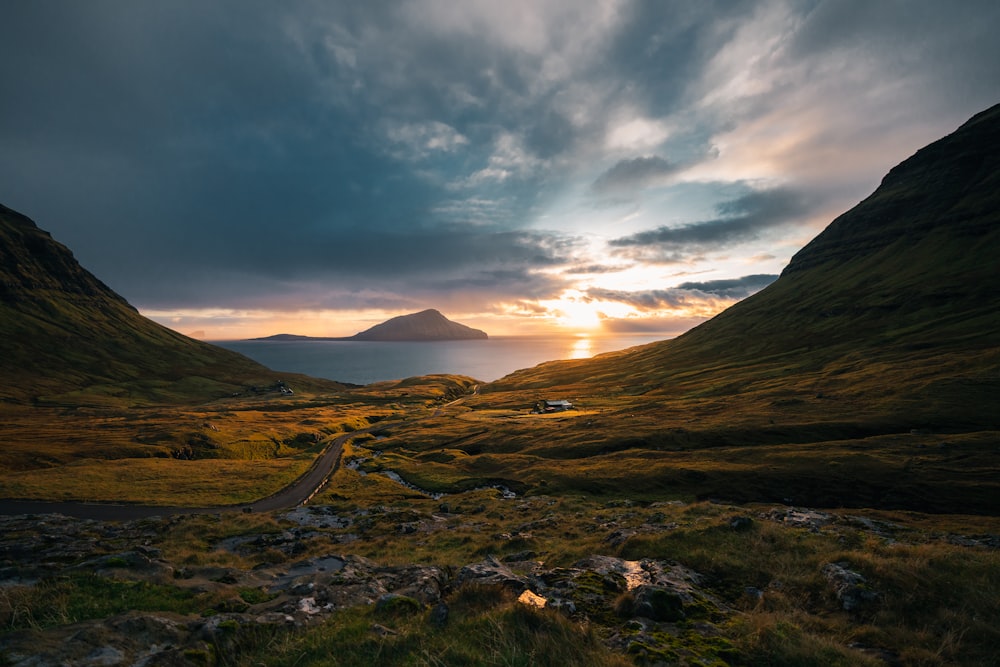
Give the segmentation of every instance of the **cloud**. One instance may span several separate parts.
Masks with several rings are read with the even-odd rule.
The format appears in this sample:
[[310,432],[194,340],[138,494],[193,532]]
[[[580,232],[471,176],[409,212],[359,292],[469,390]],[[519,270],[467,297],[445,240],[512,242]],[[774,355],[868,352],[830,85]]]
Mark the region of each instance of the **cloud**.
[[711,294],[721,297],[735,299],[742,299],[762,289],[777,280],[778,275],[768,274],[756,274],[734,279],[723,279],[701,282],[687,282],[677,285],[677,290],[689,290],[707,294]]
[[702,294],[694,294],[690,291],[676,288],[656,290],[629,291],[600,288],[590,288],[586,293],[588,297],[593,299],[627,304],[643,311],[654,311],[668,309],[681,309],[703,304],[704,298]]
[[645,156],[620,161],[597,178],[591,186],[592,191],[596,194],[601,195],[635,191],[656,184],[677,171],[678,167],[659,156]]
[[[749,262],[771,256],[757,271],[773,272],[822,225],[869,193],[889,167],[1000,98],[999,4],[990,0],[941,3],[936,0],[704,2],[491,0],[354,3],[236,1],[149,3],[43,1],[13,3],[0,24],[0,73],[5,95],[0,121],[0,201],[26,213],[72,248],[83,264],[141,308],[198,307],[353,308],[451,301],[483,307],[553,296],[568,286],[621,286],[617,262],[641,273],[675,261],[737,281]],[[675,297],[728,298],[742,288],[704,285]],[[611,240],[606,248],[583,244],[582,236]],[[719,272],[720,249],[733,259]]]
[[[223,261],[214,261],[222,247],[192,247],[179,267],[176,259],[146,266],[145,278],[130,283],[129,297],[159,309],[192,306],[251,307],[255,304],[273,309],[335,308],[337,299],[354,309],[358,303],[344,294],[366,294],[374,305],[431,299],[433,294],[459,290],[482,301],[512,293],[535,299],[548,296],[563,288],[567,280],[547,271],[572,261],[580,242],[572,237],[528,231],[484,231],[474,227],[458,226],[431,230],[389,231],[315,231],[309,245],[293,244],[280,230],[271,242],[250,236]],[[124,262],[120,273],[110,275],[109,285],[134,274],[136,267]],[[180,271],[173,280],[165,280],[167,273]]]
[[681,261],[690,254],[723,248],[756,237],[764,230],[792,222],[806,210],[802,195],[786,189],[777,188],[769,190],[753,191],[738,198],[722,202],[715,207],[718,217],[672,227],[664,226],[611,240],[609,246],[621,249],[621,253],[634,259],[668,263]]
[[452,152],[469,143],[468,139],[447,124],[436,121],[421,123],[412,123],[390,124],[385,130],[387,138],[394,144],[400,145],[408,151],[402,154],[403,158],[420,159],[434,153],[447,153]]
[[[627,306],[624,316],[615,317],[605,316],[604,328],[610,331],[682,331],[714,315],[736,302],[762,289],[775,280],[779,276],[759,274],[733,279],[724,279],[702,282],[687,282],[671,288],[644,290],[625,290],[594,287],[587,290],[584,299],[599,303],[604,310],[622,312],[621,305]],[[678,330],[678,326],[683,323],[684,327]]]

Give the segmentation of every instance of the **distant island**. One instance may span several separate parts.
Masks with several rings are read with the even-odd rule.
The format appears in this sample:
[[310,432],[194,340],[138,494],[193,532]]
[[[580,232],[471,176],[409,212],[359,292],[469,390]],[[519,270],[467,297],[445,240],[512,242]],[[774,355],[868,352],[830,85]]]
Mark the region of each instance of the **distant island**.
[[428,309],[421,312],[395,317],[350,337],[318,337],[290,334],[279,334],[250,340],[281,341],[313,340],[330,341],[371,341],[394,342],[464,340],[488,340],[488,335],[483,331],[449,320],[436,309]]

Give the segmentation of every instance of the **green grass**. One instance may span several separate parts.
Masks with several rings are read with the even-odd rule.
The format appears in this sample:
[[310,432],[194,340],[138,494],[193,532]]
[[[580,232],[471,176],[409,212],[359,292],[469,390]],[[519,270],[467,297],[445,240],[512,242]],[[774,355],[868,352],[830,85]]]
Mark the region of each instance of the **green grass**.
[[183,614],[194,614],[211,608],[214,601],[211,595],[197,593],[180,588],[141,581],[123,581],[86,573],[78,573],[45,580],[34,586],[0,587],[0,628],[11,630],[26,628],[38,629],[69,624],[91,619],[99,619],[132,610],[168,612]]

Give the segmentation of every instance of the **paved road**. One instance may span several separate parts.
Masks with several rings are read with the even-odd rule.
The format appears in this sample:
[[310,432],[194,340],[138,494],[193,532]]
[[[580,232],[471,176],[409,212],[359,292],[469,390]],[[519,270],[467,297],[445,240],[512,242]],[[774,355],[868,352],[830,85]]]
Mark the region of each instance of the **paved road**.
[[263,512],[292,508],[305,503],[323,486],[338,466],[345,442],[352,437],[371,430],[384,429],[386,424],[341,435],[333,440],[305,474],[275,494],[249,504],[234,506],[222,506],[202,508],[91,503],[0,500],[0,515],[12,515],[57,513],[78,518],[114,521],[134,520],[154,516],[250,511]]

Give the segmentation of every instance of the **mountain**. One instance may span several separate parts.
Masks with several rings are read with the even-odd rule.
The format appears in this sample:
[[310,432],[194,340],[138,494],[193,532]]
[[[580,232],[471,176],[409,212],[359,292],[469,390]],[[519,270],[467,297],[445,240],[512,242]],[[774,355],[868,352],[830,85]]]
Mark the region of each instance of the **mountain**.
[[370,341],[418,341],[484,339],[488,338],[487,333],[449,320],[437,310],[429,309],[420,312],[392,318],[355,335],[349,340]]
[[266,385],[284,377],[236,353],[185,337],[140,315],[128,302],[79,265],[71,251],[56,241],[27,217],[0,204],[0,378],[0,402],[131,402],[184,400],[228,395],[246,385]]
[[796,405],[797,420],[867,423],[869,429],[890,430],[908,424],[916,428],[996,427],[1000,419],[996,396],[1000,394],[1000,159],[1000,108],[999,104],[973,117],[954,133],[927,146],[890,171],[873,194],[835,220],[793,258],[775,283],[676,339],[581,361],[553,362],[517,372],[483,389],[496,392],[520,388],[549,389],[552,394],[615,392],[634,396],[683,398],[728,397],[731,415],[745,404],[774,420],[777,405]]
[[435,341],[458,340],[480,340],[489,338],[485,332],[449,320],[436,309],[428,309],[421,312],[395,317],[350,337],[314,337],[291,334],[279,334],[255,340],[289,341],[304,340],[349,341]]

